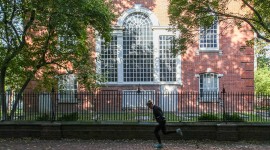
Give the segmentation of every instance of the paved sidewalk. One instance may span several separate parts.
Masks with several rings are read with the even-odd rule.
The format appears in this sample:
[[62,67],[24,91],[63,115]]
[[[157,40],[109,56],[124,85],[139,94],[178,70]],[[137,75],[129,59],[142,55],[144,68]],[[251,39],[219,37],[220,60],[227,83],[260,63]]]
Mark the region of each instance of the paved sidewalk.
[[[0,139],[0,150],[154,150],[153,145],[156,141],[148,140],[150,141],[136,140],[77,140],[72,140],[68,139],[58,140],[48,140],[26,139]],[[176,141],[164,141],[165,147],[161,150],[270,150],[270,142],[229,142],[207,141],[189,141],[180,140]]]

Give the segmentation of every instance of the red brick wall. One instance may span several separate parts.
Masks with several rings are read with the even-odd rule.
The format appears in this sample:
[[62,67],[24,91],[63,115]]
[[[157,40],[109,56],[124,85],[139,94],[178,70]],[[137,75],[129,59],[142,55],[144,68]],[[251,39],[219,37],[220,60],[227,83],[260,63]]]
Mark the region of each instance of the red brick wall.
[[[198,48],[198,44],[191,46],[187,51],[181,58],[181,68],[182,86],[178,85],[181,91],[199,91],[199,80],[195,76],[195,74],[206,72],[207,68],[211,68],[214,73],[223,74],[223,76],[220,80],[220,90],[224,86],[227,91],[254,91],[254,52],[253,48],[247,48],[240,52],[240,48],[245,45],[245,41],[249,39],[253,38],[253,32],[251,32],[249,26],[239,29],[234,25],[230,23],[230,27],[225,21],[219,25],[220,34],[219,39],[220,49],[222,52],[221,56],[218,52],[216,53],[197,53]],[[136,4],[142,4],[142,7],[148,8],[150,10],[156,15],[161,26],[169,26],[168,9],[167,7],[169,4],[168,0],[112,0],[114,5],[114,12],[119,16],[125,11],[131,8]],[[128,90],[128,89],[132,90],[137,89],[137,85],[130,85],[126,86],[122,85],[123,86],[116,86],[106,87],[105,90],[119,90],[123,89]],[[141,85],[142,90],[146,89],[159,91],[160,87],[158,85],[150,86],[149,85],[145,86]],[[36,85],[34,81],[29,84],[28,89],[30,89]],[[239,10],[237,5],[232,5],[233,11]]]
[[[253,34],[248,26],[244,26],[242,29],[238,29],[231,21],[220,23],[219,28],[220,33],[219,38],[220,49],[222,52],[221,56],[218,52],[214,53],[197,53],[198,47],[198,43],[189,48],[186,53],[182,56],[181,61],[182,68],[181,69],[181,73],[183,86],[182,86],[181,90],[186,91],[199,91],[199,80],[194,76],[197,74],[206,72],[207,68],[211,68],[212,71],[219,74],[223,74],[223,76],[220,80],[220,89],[224,88],[228,91],[254,91],[254,52],[253,48],[248,47],[241,51],[240,48],[245,45],[245,41],[253,38]],[[169,26],[169,20],[167,12],[168,0],[147,0],[149,1],[141,0],[114,0],[115,10],[117,13],[119,15],[136,4],[142,4],[143,7],[147,8],[152,11],[157,17],[161,26]],[[232,11],[238,11],[238,5],[232,4]],[[120,89],[117,86],[116,89]]]
[[202,53],[196,54],[198,47],[196,46],[188,50],[188,51],[182,58],[182,65],[183,87],[184,89],[188,88],[194,90],[198,90],[198,79],[194,77],[194,73],[197,74],[201,73],[206,72],[207,68],[211,68],[213,72],[224,75],[220,80],[220,90],[224,86],[227,91],[254,91],[254,52],[253,48],[248,47],[244,50],[240,50],[242,46],[245,46],[245,42],[248,38],[246,37],[252,38],[253,34],[247,26],[240,30],[235,27],[228,28],[224,31],[226,24],[221,24],[219,29],[221,33],[219,39],[220,44],[221,56],[217,53]]
[[167,26],[169,23],[168,13],[167,13],[169,2],[168,4],[168,0],[111,0],[113,1],[115,10],[114,10],[119,17],[124,11],[125,11],[131,8],[136,4],[141,4],[143,8],[144,7],[150,10],[156,15],[159,20],[160,25],[163,26]]

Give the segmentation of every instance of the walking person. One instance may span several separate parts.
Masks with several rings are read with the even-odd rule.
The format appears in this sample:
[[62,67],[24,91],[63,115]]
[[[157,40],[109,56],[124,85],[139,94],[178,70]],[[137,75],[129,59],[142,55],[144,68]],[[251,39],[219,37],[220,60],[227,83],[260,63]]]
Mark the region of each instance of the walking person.
[[176,129],[176,131],[166,131],[166,118],[165,118],[162,110],[159,106],[152,104],[154,103],[150,100],[149,100],[146,105],[149,106],[147,107],[153,110],[153,113],[154,117],[158,124],[155,128],[154,132],[156,139],[157,137],[158,142],[159,143],[154,146],[156,148],[162,148],[163,146],[159,133],[160,129],[164,135],[170,134],[172,133],[176,133],[182,136],[183,136],[182,132],[180,128]]

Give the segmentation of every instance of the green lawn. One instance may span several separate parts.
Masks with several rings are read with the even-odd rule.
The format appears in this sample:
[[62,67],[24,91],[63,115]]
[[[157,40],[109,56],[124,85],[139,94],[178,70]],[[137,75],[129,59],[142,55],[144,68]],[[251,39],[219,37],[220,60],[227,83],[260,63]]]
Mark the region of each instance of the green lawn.
[[[53,117],[53,113],[47,114],[43,114],[31,112],[32,113],[24,113],[21,111],[17,111],[15,116],[15,120],[38,121],[49,121],[53,120],[58,121],[56,120],[69,121],[109,121],[132,122],[155,122],[152,112],[148,111],[136,112],[123,111],[117,112],[106,112],[108,113],[102,112],[98,113],[94,112],[86,112],[80,111],[82,112],[68,113],[58,113]],[[265,112],[262,114],[258,114],[254,113],[233,113],[233,116],[227,116],[225,121],[238,121],[239,118],[244,120],[244,122],[259,122],[263,123],[270,122],[270,117]],[[165,116],[168,122],[198,122],[202,114],[194,114],[190,113],[184,114],[177,114],[173,112],[165,112]],[[204,116],[205,121],[224,121],[222,113],[205,113]],[[214,115],[218,119],[211,120]],[[1,111],[0,114],[1,116]]]

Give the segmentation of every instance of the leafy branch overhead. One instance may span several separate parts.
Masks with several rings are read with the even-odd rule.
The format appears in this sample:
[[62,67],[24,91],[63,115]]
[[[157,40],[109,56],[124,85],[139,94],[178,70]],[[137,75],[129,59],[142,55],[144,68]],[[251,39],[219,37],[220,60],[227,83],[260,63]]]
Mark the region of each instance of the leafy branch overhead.
[[[181,35],[176,44],[176,51],[180,49],[183,53],[186,50],[189,44],[193,44],[198,33],[199,27],[210,27],[216,17],[220,23],[225,21],[230,22],[235,25],[239,28],[243,28],[247,24],[256,34],[257,38],[265,41],[266,42],[270,42],[270,4],[268,0],[170,0],[169,11],[170,23],[174,30],[180,30]],[[252,44],[249,40],[247,43]]]
[[[115,16],[111,10],[112,6],[108,1],[102,0],[25,0],[0,0],[0,93],[5,93],[7,87],[22,93],[30,82],[32,80],[40,81],[44,85],[43,87],[49,89],[56,84],[54,77],[58,74],[57,70],[67,70],[69,72],[78,74],[79,81],[89,87],[95,85],[94,80],[90,80],[82,77],[87,72],[89,77],[98,78],[93,64],[85,65],[80,65],[81,62],[93,62],[94,58],[90,55],[94,50],[93,41],[91,41],[97,32],[103,38],[109,42],[112,30],[111,25]],[[4,94],[2,94],[0,100],[2,103],[2,117],[6,117],[6,107]],[[15,106],[18,99],[16,99]]]
[[[67,63],[71,62],[75,64],[86,59],[92,59],[90,56],[90,52],[94,50],[92,41],[89,40],[91,36],[97,33],[103,38],[108,41],[110,40],[111,26],[114,16],[111,10],[111,4],[101,0],[79,0],[75,1],[65,0],[53,0],[45,1],[39,0],[13,1],[1,0],[0,3],[0,53],[1,55],[0,60],[1,64],[0,66],[1,72],[5,73],[5,81],[1,83],[7,82],[10,86],[15,88],[15,84],[20,89],[25,83],[26,79],[31,78],[41,69],[45,72],[52,72],[53,66],[60,68],[65,68]],[[83,69],[93,70],[93,65],[89,65],[89,67]],[[79,68],[74,68],[74,71],[81,69]],[[78,64],[72,67],[80,67]]]

